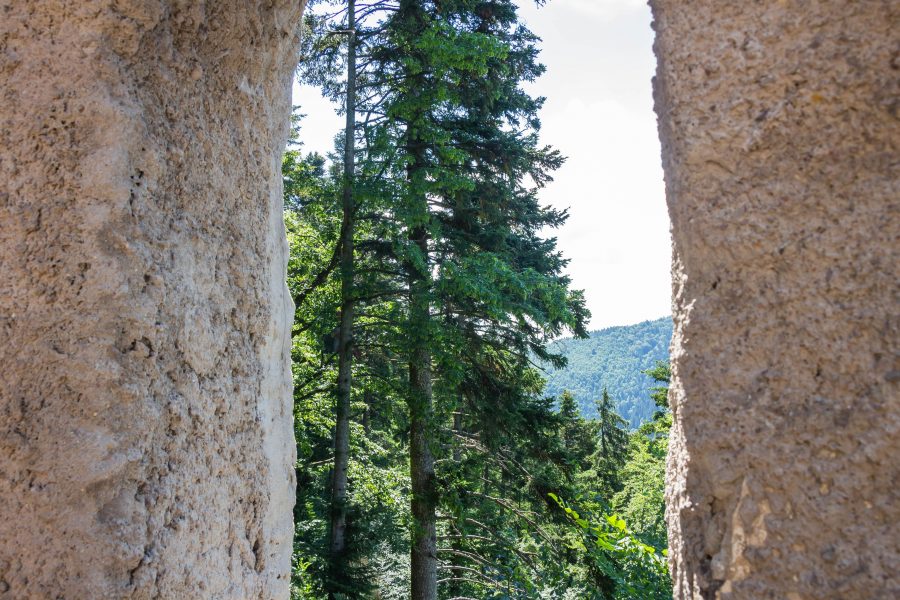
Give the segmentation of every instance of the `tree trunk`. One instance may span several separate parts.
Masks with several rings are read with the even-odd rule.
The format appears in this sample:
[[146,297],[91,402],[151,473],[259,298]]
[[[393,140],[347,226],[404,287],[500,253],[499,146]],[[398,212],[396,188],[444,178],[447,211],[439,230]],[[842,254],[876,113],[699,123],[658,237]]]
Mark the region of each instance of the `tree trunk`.
[[[429,435],[432,416],[432,387],[431,358],[427,332],[429,318],[429,282],[427,274],[421,274],[410,283],[411,318],[419,332],[415,336],[410,357],[410,466],[412,485],[412,498],[411,505],[413,520],[411,555],[411,600],[436,600],[437,596],[436,502],[434,461],[429,444]],[[420,248],[426,244],[424,228],[418,228],[416,235],[420,236]]]
[[[450,547],[454,552],[450,553],[449,563],[451,567],[457,567],[464,566],[461,553],[466,550],[462,536],[462,527],[457,530],[455,535],[450,538]],[[455,578],[459,571],[455,569],[451,569],[454,580],[448,583],[447,590],[447,596],[451,598],[455,598],[463,596],[463,589],[462,582]],[[461,397],[458,410],[453,413],[453,431],[457,434],[462,434],[463,430],[462,418],[463,402]],[[458,465],[462,459],[461,443],[459,438],[453,440],[453,448],[452,453],[454,463]]]
[[[407,121],[406,150],[413,159],[407,168],[407,178],[411,193],[419,197],[410,222],[409,240],[421,251],[421,263],[407,262],[406,269],[409,280],[409,325],[408,329],[410,390],[408,397],[410,424],[410,469],[412,488],[411,511],[413,518],[410,555],[411,563],[411,600],[437,600],[437,563],[435,470],[430,445],[432,425],[431,316],[431,277],[428,242],[429,208],[423,185],[426,179],[425,144],[421,138],[419,122],[425,115],[415,115]],[[413,0],[403,0],[400,4],[400,12],[405,13],[415,25],[417,34],[425,29],[424,11],[421,4]],[[423,83],[421,72],[411,68],[407,75],[415,82]],[[414,87],[411,93],[415,96],[418,92]]]
[[348,0],[348,39],[344,173],[342,195],[343,220],[341,232],[340,272],[342,304],[338,338],[338,351],[339,357],[334,445],[335,450],[330,541],[330,550],[333,566],[341,565],[347,546],[347,496],[352,378],[352,332],[354,316],[354,231],[355,227],[353,185],[354,181],[355,159],[356,51],[355,26],[355,0]]
[[[410,325],[409,332],[410,354],[409,372],[410,382],[409,404],[410,424],[410,468],[412,487],[411,511],[413,516],[413,523],[411,551],[411,600],[436,600],[437,596],[436,499],[434,461],[429,444],[433,409],[432,404],[432,379],[430,345],[430,294],[431,280],[429,268],[427,230],[423,224],[413,228],[410,234],[410,240],[417,245],[424,258],[425,268],[421,269],[413,264],[408,265],[410,304]],[[421,160],[416,160],[410,168],[411,179],[415,179],[412,175]],[[427,211],[424,196],[421,209]]]

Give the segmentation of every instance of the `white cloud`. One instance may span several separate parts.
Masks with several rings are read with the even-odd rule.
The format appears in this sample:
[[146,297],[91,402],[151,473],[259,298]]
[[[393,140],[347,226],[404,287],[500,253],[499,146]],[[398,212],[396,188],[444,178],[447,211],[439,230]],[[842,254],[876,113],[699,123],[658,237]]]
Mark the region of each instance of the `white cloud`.
[[646,8],[647,4],[646,0],[550,0],[555,8],[566,9],[577,12],[588,17],[601,19],[605,21],[609,21],[626,14],[638,11]]

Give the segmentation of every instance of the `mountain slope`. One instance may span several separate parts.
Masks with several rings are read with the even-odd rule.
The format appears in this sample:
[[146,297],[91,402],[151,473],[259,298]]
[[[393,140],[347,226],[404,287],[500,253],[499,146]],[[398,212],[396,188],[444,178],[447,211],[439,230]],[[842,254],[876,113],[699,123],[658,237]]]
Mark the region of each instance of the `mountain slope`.
[[550,346],[554,351],[563,353],[568,359],[567,368],[556,370],[548,368],[545,374],[547,380],[546,395],[558,396],[563,390],[569,390],[576,398],[584,415],[590,417],[597,416],[594,401],[600,397],[605,386],[615,401],[619,412],[634,428],[651,417],[656,408],[649,396],[651,387],[656,385],[650,377],[640,372],[653,367],[656,360],[668,360],[668,349],[672,334],[672,317],[665,317],[660,319],[627,326],[612,327],[592,332],[589,338],[581,340],[568,338],[556,341]]

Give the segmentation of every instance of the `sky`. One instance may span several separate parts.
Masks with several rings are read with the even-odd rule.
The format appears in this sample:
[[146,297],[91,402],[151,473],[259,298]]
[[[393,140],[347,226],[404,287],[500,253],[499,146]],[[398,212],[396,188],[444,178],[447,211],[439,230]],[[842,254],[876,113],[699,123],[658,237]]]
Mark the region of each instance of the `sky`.
[[[569,208],[570,220],[555,232],[560,250],[571,261],[567,269],[575,289],[583,289],[592,315],[590,329],[630,324],[670,314],[670,234],[651,86],[655,65],[650,9],[643,0],[552,0],[538,9],[531,0],[520,0],[521,16],[542,41],[541,60],[548,69],[538,81],[526,87],[534,95],[547,98],[542,113],[541,141],[558,148],[568,160],[541,194],[542,201],[557,208]],[[328,152],[344,122],[316,89],[294,84],[294,101],[308,117],[302,122],[301,137],[306,151]]]

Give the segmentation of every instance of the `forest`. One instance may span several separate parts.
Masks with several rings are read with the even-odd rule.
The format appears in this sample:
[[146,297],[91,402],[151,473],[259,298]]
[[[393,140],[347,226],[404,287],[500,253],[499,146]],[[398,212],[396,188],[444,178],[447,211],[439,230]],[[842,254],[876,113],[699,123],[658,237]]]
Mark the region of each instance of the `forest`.
[[303,116],[295,112],[289,149],[283,157],[285,220],[289,246],[288,284],[296,309],[292,333],[297,490],[292,581],[293,599],[565,599],[672,598],[665,556],[663,473],[671,418],[666,404],[667,363],[662,360],[632,374],[653,383],[647,400],[655,409],[635,428],[617,412],[613,389],[590,390],[594,418],[586,418],[572,393],[546,389],[546,365],[562,370],[567,361],[555,339],[588,337],[584,293],[573,289],[551,231],[566,222],[567,212],[541,205],[538,194],[565,158],[539,141],[541,98],[531,97],[522,86],[540,75],[539,41],[520,20],[513,0],[383,0],[309,2],[299,79],[316,86],[341,109],[346,124],[330,157],[302,151]]
[[565,356],[566,364],[563,368],[546,367],[544,375],[546,379],[545,393],[554,397],[565,391],[571,392],[584,415],[594,418],[597,414],[594,401],[606,389],[613,398],[618,413],[634,428],[651,419],[657,408],[651,397],[653,381],[642,373],[654,367],[659,361],[667,361],[673,326],[671,316],[632,325],[611,327],[590,332],[587,338],[566,338],[553,341],[549,348]]

